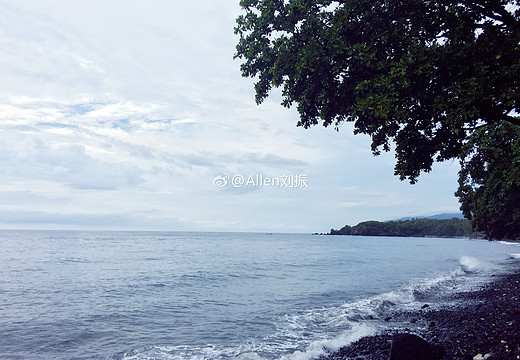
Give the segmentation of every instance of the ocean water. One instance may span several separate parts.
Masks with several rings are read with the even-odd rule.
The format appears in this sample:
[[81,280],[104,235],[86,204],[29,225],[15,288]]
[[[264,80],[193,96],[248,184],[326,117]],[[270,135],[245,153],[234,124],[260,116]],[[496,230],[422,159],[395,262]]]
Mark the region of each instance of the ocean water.
[[390,326],[383,319],[398,310],[417,308],[426,303],[433,307],[447,305],[450,293],[474,288],[492,279],[492,275],[508,271],[520,256],[520,246],[511,243],[464,239],[360,237],[297,234],[62,231],[2,231],[0,237],[0,359],[311,359]]

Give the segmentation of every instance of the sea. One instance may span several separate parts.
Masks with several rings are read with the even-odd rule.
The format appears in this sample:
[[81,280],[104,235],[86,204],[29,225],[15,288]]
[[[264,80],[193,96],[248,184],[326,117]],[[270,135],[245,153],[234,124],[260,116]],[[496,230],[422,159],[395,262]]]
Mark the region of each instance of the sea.
[[408,328],[414,324],[384,321],[398,311],[418,309],[426,303],[432,308],[454,305],[453,293],[475,289],[491,281],[496,276],[518,267],[520,247],[514,243],[458,238],[411,238],[328,236],[304,234],[176,232],[55,231],[0,230],[0,359],[107,359],[111,360],[178,359],[282,359],[309,360],[334,351],[364,336],[375,334],[389,328]]

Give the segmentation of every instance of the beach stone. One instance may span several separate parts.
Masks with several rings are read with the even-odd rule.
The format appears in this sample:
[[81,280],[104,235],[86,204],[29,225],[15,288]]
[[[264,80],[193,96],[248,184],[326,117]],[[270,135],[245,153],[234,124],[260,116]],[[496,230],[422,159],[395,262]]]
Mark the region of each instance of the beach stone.
[[445,352],[445,350],[440,346],[431,344],[422,338],[416,335],[405,333],[400,334],[396,334],[393,336],[390,356],[390,360],[441,360]]
[[473,357],[473,360],[486,360],[490,358],[491,358],[491,354],[487,354],[483,355],[482,354],[478,354]]

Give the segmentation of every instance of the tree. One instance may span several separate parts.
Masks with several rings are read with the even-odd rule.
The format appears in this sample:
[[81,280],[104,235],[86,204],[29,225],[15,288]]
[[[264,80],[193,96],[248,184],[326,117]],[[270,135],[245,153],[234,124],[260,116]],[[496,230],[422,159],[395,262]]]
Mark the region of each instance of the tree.
[[475,229],[484,233],[491,239],[511,239],[520,238],[520,127],[512,125],[507,122],[498,122],[481,128],[474,132],[470,140],[463,148],[463,156],[462,167],[459,173],[459,188],[456,194],[461,199],[463,214],[471,220]]
[[[300,116],[298,125],[307,128],[318,123],[338,129],[343,122],[354,122],[354,132],[371,136],[373,154],[390,151],[393,141],[396,155],[395,175],[414,183],[422,172],[431,172],[433,163],[457,158],[464,164],[469,164],[465,159],[469,153],[463,150],[473,136],[487,126],[506,123],[515,128],[520,127],[520,120],[514,116],[520,107],[520,0],[470,0],[466,1],[396,0],[240,0],[245,13],[238,17],[235,32],[240,36],[235,57],[244,60],[241,66],[242,76],[255,78],[256,101],[261,104],[273,87],[282,87],[283,106],[290,107],[295,103]],[[481,212],[473,211],[473,219],[481,216]],[[488,181],[503,181],[499,178],[487,177]]]
[[330,235],[347,235],[370,236],[400,236],[405,237],[414,236],[418,237],[433,236],[440,237],[473,236],[470,221],[454,218],[452,219],[416,219],[400,221],[392,221],[386,222],[370,221],[362,222],[352,227],[347,225],[338,230],[331,229]]

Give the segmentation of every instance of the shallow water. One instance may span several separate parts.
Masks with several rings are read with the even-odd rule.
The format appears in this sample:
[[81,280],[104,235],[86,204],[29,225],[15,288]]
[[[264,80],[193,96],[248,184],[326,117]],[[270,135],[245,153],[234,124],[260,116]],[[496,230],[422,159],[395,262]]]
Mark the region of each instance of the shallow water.
[[428,302],[441,305],[449,293],[471,288],[490,280],[492,274],[507,272],[511,255],[520,253],[520,247],[508,243],[463,239],[357,237],[288,234],[145,232],[0,231],[0,357],[14,359],[141,359],[233,358],[250,359],[311,358],[383,329],[386,322],[378,320],[392,311]]

